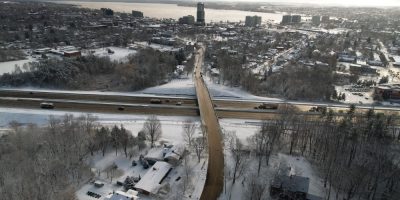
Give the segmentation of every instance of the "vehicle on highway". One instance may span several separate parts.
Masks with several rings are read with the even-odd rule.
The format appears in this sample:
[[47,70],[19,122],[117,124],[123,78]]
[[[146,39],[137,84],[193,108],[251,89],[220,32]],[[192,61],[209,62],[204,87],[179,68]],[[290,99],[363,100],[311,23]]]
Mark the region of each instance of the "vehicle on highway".
[[42,102],[41,104],[40,102],[40,107],[43,109],[53,109],[54,108],[54,104],[52,103],[46,102]]
[[181,106],[182,104],[182,102],[180,101],[176,103],[177,106]]
[[311,107],[309,111],[310,112],[321,112],[322,113],[327,111],[327,107],[323,106],[318,106],[316,107]]
[[162,101],[159,99],[150,99],[150,103],[153,104],[162,104]]
[[121,106],[119,107],[118,108],[119,111],[124,111],[125,109],[125,107]]
[[271,109],[275,110],[278,109],[278,104],[273,104],[263,103],[258,106],[254,107],[254,109]]

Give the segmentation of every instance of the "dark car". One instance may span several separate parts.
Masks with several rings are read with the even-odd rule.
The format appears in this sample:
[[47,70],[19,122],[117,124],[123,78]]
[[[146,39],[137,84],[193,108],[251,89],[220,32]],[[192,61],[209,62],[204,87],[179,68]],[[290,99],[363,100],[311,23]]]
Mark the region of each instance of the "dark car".
[[53,109],[54,108],[54,104],[53,103],[43,102],[41,104],[40,102],[40,107],[43,109]]

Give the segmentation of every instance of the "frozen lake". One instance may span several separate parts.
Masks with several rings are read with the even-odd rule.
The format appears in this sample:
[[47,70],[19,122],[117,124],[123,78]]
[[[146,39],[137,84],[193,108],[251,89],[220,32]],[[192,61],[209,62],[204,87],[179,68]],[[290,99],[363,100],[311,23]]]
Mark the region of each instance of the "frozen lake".
[[[71,1],[61,1],[60,3],[70,4],[77,5],[84,8],[96,9],[105,8],[109,8],[115,11],[120,12],[131,13],[133,10],[142,11],[146,17],[159,18],[170,18],[177,19],[183,16],[190,15],[196,16],[196,7],[191,7],[179,6],[175,4],[147,3],[134,3],[112,2],[93,2]],[[274,13],[268,13],[254,12],[234,10],[226,10],[208,9],[206,4],[205,12],[205,16],[206,22],[215,22],[226,21],[235,22],[244,21],[246,16],[252,16],[256,15],[261,16],[263,21],[267,21],[269,20],[275,23],[279,23],[282,18],[282,14]]]

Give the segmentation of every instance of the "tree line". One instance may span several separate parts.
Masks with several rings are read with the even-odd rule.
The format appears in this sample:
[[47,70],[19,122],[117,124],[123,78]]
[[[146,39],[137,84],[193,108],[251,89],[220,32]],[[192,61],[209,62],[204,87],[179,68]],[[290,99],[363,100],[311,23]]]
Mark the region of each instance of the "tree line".
[[13,73],[6,73],[0,76],[0,85],[13,87],[28,86],[63,89],[84,89],[113,90],[130,91],[158,85],[165,82],[169,75],[173,73],[180,57],[175,55],[175,53],[163,52],[151,49],[142,49],[136,54],[130,56],[128,63],[120,63],[112,61],[107,57],[97,57],[93,55],[84,56],[73,59],[67,58],[61,60],[55,59],[42,60],[38,62],[30,63],[26,71],[22,71],[18,66]]
[[[230,170],[230,177],[233,181],[232,185],[235,184],[235,179],[244,176],[242,184],[246,183],[247,187],[244,195],[249,199],[266,199],[269,195],[269,185],[272,180],[273,174],[265,175],[271,159],[278,152],[296,156],[303,156],[315,166],[323,182],[326,194],[325,199],[380,199],[395,200],[400,198],[400,150],[399,145],[400,137],[395,116],[376,113],[373,109],[362,113],[352,106],[344,113],[336,113],[329,109],[321,114],[305,116],[297,115],[297,109],[289,106],[280,109],[281,117],[275,120],[264,121],[256,134],[248,138],[249,149],[244,148],[240,141],[238,143],[233,136],[233,142],[226,143],[230,146],[230,154],[234,164]],[[254,158],[256,173],[242,173],[249,167],[248,163],[250,158]]]
[[161,137],[161,124],[157,117],[151,115],[145,122],[143,128],[136,137],[129,131],[122,126],[113,125],[112,127],[102,126],[98,123],[96,118],[91,115],[84,115],[77,117],[70,115],[66,115],[61,118],[50,117],[48,124],[43,127],[32,124],[24,126],[13,121],[10,125],[11,131],[7,134],[0,136],[0,196],[5,199],[15,200],[20,199],[30,199],[51,200],[55,199],[70,200],[76,200],[75,191],[84,183],[91,179],[94,175],[87,161],[96,153],[105,156],[106,153],[115,153],[116,157],[119,153],[130,159],[138,154],[139,151],[144,149],[150,144],[152,148],[155,142]]

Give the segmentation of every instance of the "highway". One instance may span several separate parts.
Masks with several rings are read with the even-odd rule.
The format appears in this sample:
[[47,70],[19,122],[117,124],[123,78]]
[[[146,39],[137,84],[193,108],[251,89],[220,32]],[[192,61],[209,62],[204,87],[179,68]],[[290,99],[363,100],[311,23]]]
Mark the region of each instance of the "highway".
[[194,82],[195,80],[196,92],[200,113],[201,118],[201,122],[206,132],[208,144],[208,155],[209,153],[207,176],[205,185],[200,200],[216,200],[222,192],[223,186],[224,164],[223,145],[222,140],[221,131],[218,119],[214,109],[214,104],[212,100],[207,87],[204,81],[201,73],[201,69],[204,57],[204,48],[201,47],[198,51],[198,53],[196,56]]

